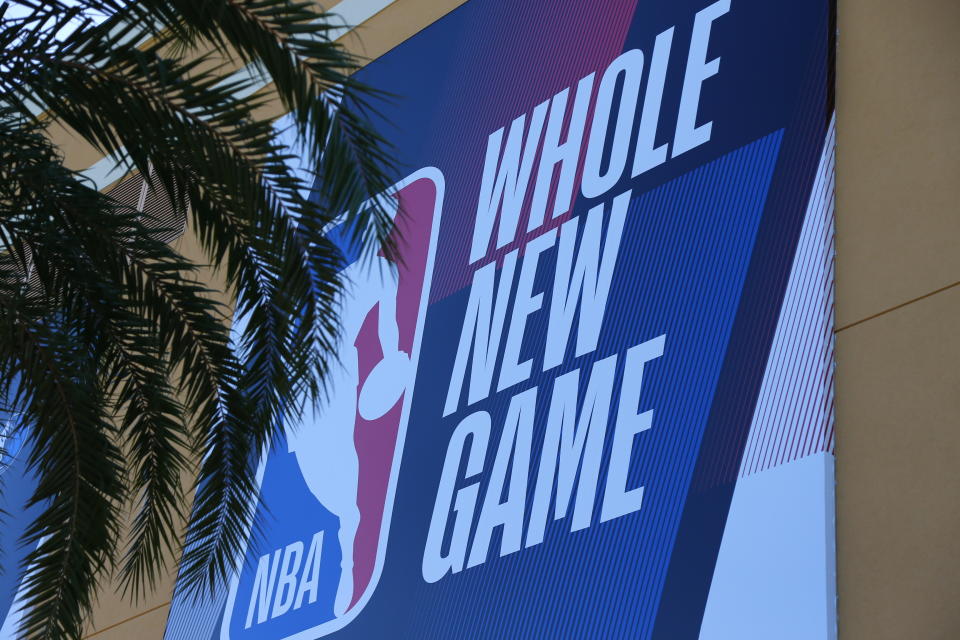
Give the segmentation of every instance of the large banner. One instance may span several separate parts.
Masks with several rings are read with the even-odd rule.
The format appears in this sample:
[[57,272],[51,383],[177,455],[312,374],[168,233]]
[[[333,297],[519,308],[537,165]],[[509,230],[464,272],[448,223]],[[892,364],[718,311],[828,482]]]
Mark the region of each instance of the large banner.
[[386,197],[400,211],[397,231],[404,258],[400,267],[344,256],[349,282],[340,359],[330,402],[271,451],[260,471],[262,536],[250,543],[234,578],[212,602],[174,601],[166,640],[311,640],[315,638],[496,638],[819,639],[834,635],[832,463],[832,201],[831,6],[829,0],[610,0],[605,2],[472,0],[362,70],[363,81],[397,97],[383,106],[384,132],[395,146],[405,177]]
[[363,69],[362,81],[397,97],[382,105],[383,131],[395,146],[403,178],[383,199],[396,208],[400,267],[343,253],[348,280],[340,358],[329,402],[270,451],[259,471],[261,535],[249,542],[234,579],[209,600],[174,597],[165,640],[311,640],[315,638],[481,638],[834,639],[832,280],[833,195],[832,10],[831,0],[471,0]]

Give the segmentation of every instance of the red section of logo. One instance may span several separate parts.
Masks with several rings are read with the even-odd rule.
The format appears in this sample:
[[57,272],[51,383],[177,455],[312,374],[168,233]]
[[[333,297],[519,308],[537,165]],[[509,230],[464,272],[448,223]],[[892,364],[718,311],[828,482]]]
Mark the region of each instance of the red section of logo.
[[[360,521],[354,545],[354,591],[350,607],[354,607],[370,584],[376,564],[393,466],[406,396],[413,391],[415,370],[410,366],[404,394],[385,414],[374,420],[365,420],[358,412],[356,416],[354,440],[359,461],[359,478],[357,504],[360,511]],[[432,179],[423,178],[415,181],[401,189],[398,194],[400,205],[396,223],[396,239],[402,260],[398,267],[396,311],[399,350],[415,358],[416,334],[425,280],[437,198],[437,187]],[[358,396],[375,367],[383,361],[384,356],[378,335],[378,310],[375,306],[367,315],[356,340],[359,379]]]

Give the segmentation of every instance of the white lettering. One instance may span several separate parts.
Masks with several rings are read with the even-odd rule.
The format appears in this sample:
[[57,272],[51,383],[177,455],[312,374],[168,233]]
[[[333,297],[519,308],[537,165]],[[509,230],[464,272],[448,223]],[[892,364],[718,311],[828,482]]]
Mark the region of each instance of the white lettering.
[[422,565],[422,575],[428,583],[436,582],[449,572],[456,573],[463,568],[469,534],[479,490],[476,482],[457,490],[453,510],[456,515],[449,550],[445,557],[442,552],[442,545],[450,513],[458,471],[468,436],[472,436],[464,478],[469,479],[479,474],[483,468],[490,435],[490,415],[483,411],[470,414],[460,422],[451,438],[445,459],[428,533]]
[[580,312],[576,348],[576,358],[593,351],[597,346],[614,269],[618,254],[631,193],[627,191],[614,198],[601,259],[600,254],[601,230],[603,226],[603,205],[594,206],[588,213],[575,265],[573,259],[579,218],[573,218],[562,225],[546,340],[543,368],[546,371],[561,364],[565,355],[575,312],[579,304]]
[[312,538],[306,557],[304,566],[293,609],[298,609],[302,606],[305,597],[309,593],[308,603],[313,604],[317,599],[319,583],[324,532],[319,530]]
[[580,473],[571,528],[571,532],[590,526],[596,493],[617,359],[616,354],[594,363],[579,417],[576,412],[579,384],[579,369],[557,377],[553,390],[525,546],[529,547],[542,543],[555,479],[556,491],[554,519],[561,519],[566,515],[578,469]]
[[635,177],[665,162],[667,157],[667,144],[654,148],[671,47],[674,31],[672,27],[657,36],[655,43],[644,101],[631,176]]
[[519,363],[520,354],[527,318],[542,307],[543,293],[531,294],[541,253],[554,246],[557,235],[557,229],[553,229],[527,243],[518,282],[498,383],[496,391],[501,391],[529,378],[532,368],[532,359]]
[[506,310],[513,281],[518,252],[515,250],[506,255],[500,273],[495,306],[493,302],[494,279],[496,274],[496,263],[491,263],[475,271],[456,356],[444,408],[444,416],[452,414],[459,406],[467,363],[472,352],[472,363],[467,405],[472,404],[490,395],[494,367],[501,340]]
[[626,489],[635,435],[648,429],[652,426],[653,410],[637,414],[645,363],[663,355],[666,335],[661,336],[633,347],[627,353],[621,384],[621,392],[600,520],[604,522],[639,510],[642,506],[643,486],[629,490]]
[[696,13],[682,91],[673,150],[673,158],[711,140],[712,122],[708,122],[698,127],[696,123],[702,83],[719,72],[720,57],[706,61],[710,33],[713,21],[730,11],[730,0],[719,0]]
[[[520,115],[511,124],[505,147],[500,156],[504,127],[489,135],[470,256],[471,264],[483,258],[487,253],[495,219],[500,211],[497,248],[504,246],[515,237],[518,222],[534,160],[540,143],[540,139],[549,101],[545,101],[534,109],[525,143],[523,142],[526,114]],[[521,159],[521,145],[523,150]]]
[[[485,562],[493,530],[499,526],[503,527],[500,553],[501,557],[519,550],[521,546],[528,474],[537,389],[534,387],[513,397],[510,403],[477,525],[467,567],[473,567]],[[500,502],[506,484],[508,467],[511,469],[506,501]]]
[[263,623],[267,618],[278,566],[282,550],[277,548],[273,555],[272,565],[270,561],[270,554],[263,555],[259,560],[249,603],[245,624],[245,628],[250,628],[253,618],[254,610],[257,609],[257,624]]
[[549,195],[556,167],[560,165],[560,173],[555,191],[551,218],[555,218],[567,212],[570,208],[574,187],[574,180],[579,160],[588,109],[592,93],[595,74],[591,73],[580,80],[578,84],[565,142],[560,143],[560,137],[567,107],[568,87],[555,95],[551,102],[550,112],[541,153],[535,188],[529,214],[527,230],[531,231],[543,224]]
[[[643,72],[644,56],[640,49],[632,49],[622,54],[612,62],[605,72],[600,83],[592,121],[581,184],[581,191],[586,198],[596,198],[606,193],[615,186],[622,176],[625,167]],[[615,118],[612,146],[606,172],[601,171],[616,86],[621,73],[624,78],[617,113]]]
[[298,573],[303,553],[303,542],[296,541],[286,546],[284,552],[282,566],[277,582],[271,618],[275,618],[284,614],[290,609],[294,601]]

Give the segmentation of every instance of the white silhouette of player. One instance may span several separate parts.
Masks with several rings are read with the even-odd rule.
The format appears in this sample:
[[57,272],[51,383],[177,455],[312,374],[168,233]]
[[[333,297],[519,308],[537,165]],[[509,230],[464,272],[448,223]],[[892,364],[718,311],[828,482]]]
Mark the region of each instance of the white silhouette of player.
[[[326,403],[288,437],[288,450],[295,454],[303,477],[311,492],[322,505],[339,519],[338,541],[342,555],[341,572],[334,607],[335,616],[340,617],[346,612],[353,598],[353,568],[354,542],[360,518],[357,502],[358,490],[358,458],[353,437],[357,412],[367,420],[379,418],[394,406],[406,389],[408,381],[409,355],[399,350],[396,314],[397,285],[387,259],[378,258],[371,264],[354,263],[342,272],[345,287],[341,309],[342,341],[340,350],[341,366],[333,367],[329,375],[329,397]],[[384,357],[371,372],[359,393],[358,355],[355,343],[365,319],[375,306],[378,310],[378,334]]]

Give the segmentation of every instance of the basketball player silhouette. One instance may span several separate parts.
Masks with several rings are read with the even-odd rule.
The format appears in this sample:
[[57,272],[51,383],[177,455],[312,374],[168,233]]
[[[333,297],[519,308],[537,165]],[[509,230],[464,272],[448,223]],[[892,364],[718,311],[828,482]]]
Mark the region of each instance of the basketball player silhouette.
[[[397,284],[388,261],[379,256],[372,264],[354,263],[343,271],[344,293],[341,314],[342,329],[339,365],[334,365],[329,374],[329,398],[319,409],[288,437],[288,450],[296,456],[302,475],[311,492],[322,505],[339,519],[338,540],[342,556],[340,577],[334,607],[334,616],[341,617],[351,605],[354,593],[353,570],[354,542],[361,517],[357,504],[359,463],[354,438],[357,412],[369,421],[382,416],[402,397],[408,383],[409,355],[399,350],[396,311]],[[378,335],[384,357],[371,372],[359,393],[358,353],[355,343],[366,318],[376,308]]]

